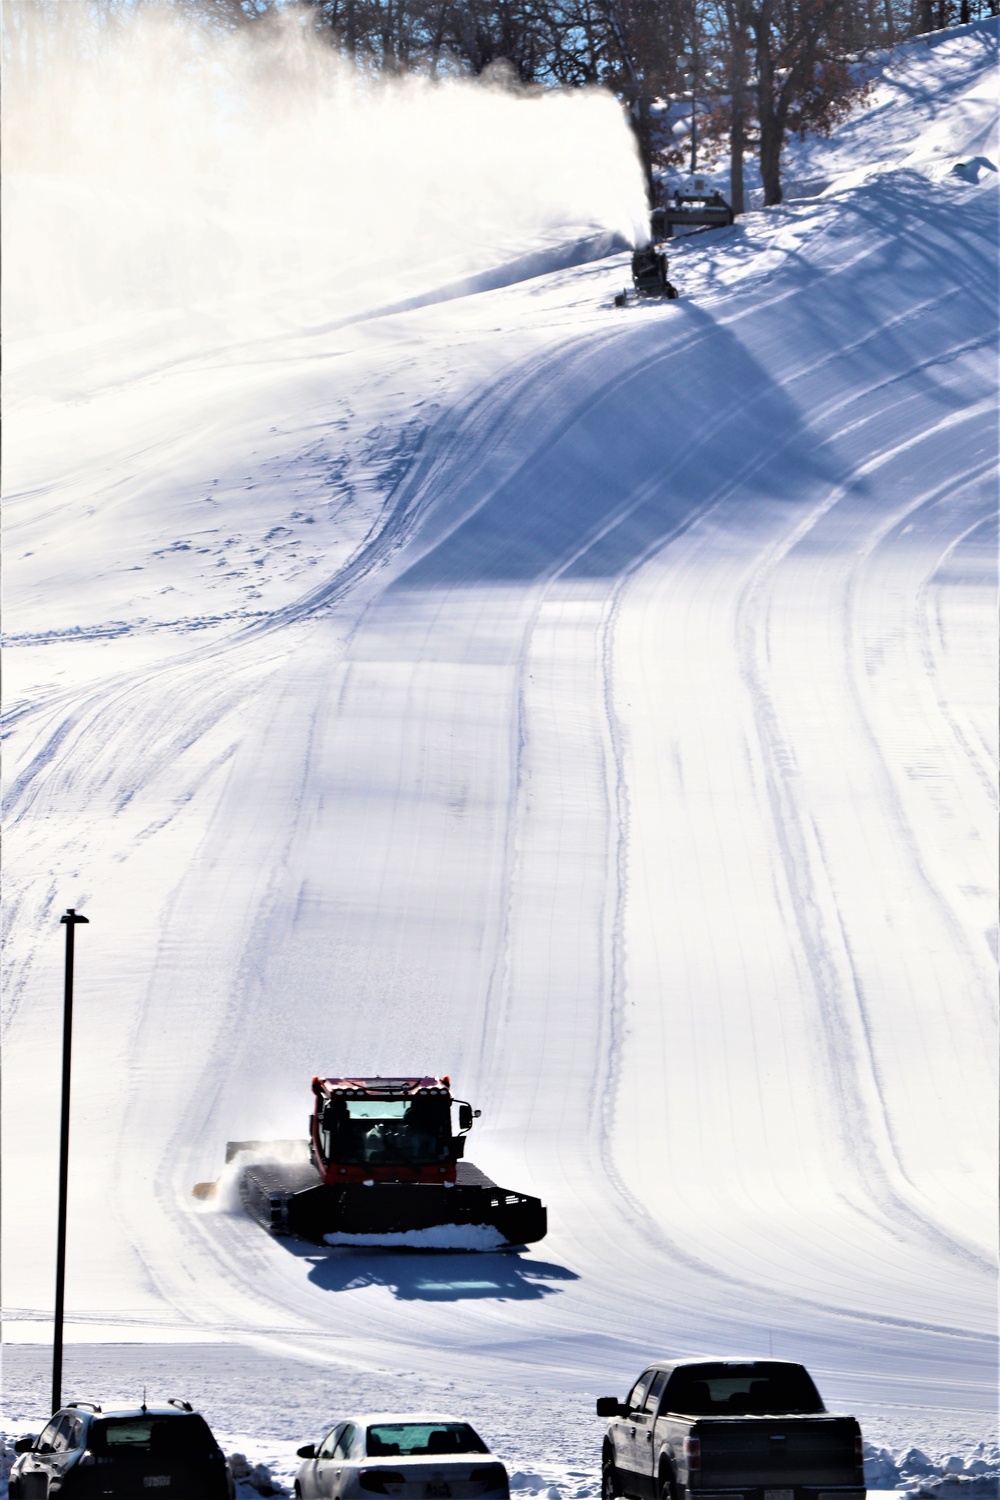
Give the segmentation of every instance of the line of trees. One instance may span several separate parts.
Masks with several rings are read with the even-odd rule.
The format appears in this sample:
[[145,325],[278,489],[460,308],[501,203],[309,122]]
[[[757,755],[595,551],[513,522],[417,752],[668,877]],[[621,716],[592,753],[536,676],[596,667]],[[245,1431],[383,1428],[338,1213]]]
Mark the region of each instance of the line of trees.
[[[917,34],[1000,13],[1000,0],[307,0],[316,22],[355,62],[380,71],[420,70],[431,75],[457,70],[507,79],[522,86],[603,86],[615,92],[628,107],[652,197],[686,160],[689,137],[679,145],[671,133],[680,100],[693,101],[688,116],[711,152],[728,151],[732,202],[737,214],[744,210],[744,160],[751,151],[758,157],[766,205],[781,202],[781,152],[789,133],[828,132],[865,92],[864,71],[857,64],[867,54]],[[185,0],[188,4],[226,6],[241,16],[258,16],[283,0]]]
[[[1000,13],[1000,0],[297,0],[309,24],[357,67],[374,74],[417,73],[431,78],[464,74],[521,87],[604,87],[614,91],[628,108],[652,196],[688,162],[691,135],[674,138],[681,106],[710,155],[728,154],[733,208],[743,212],[743,162],[751,152],[758,156],[766,204],[781,202],[781,152],[789,133],[828,132],[866,88],[860,62],[871,52],[918,34]],[[289,0],[69,0],[74,6],[86,3],[102,25],[153,2],[225,28],[254,26],[288,5]],[[7,59],[20,39],[66,0],[2,0],[4,46]]]

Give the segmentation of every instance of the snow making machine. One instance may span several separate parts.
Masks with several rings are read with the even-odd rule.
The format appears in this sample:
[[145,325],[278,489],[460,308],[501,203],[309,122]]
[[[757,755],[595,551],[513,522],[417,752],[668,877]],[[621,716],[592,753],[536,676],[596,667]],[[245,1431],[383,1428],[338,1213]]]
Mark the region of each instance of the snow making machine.
[[649,243],[634,250],[631,263],[632,285],[614,297],[614,306],[621,308],[634,303],[638,300],[652,298],[673,300],[677,298],[679,294],[668,278],[668,258],[662,244],[662,221],[658,221],[654,211],[651,221],[652,238]]
[[734,223],[734,211],[718,191],[683,194],[678,190],[661,205],[653,209],[650,216],[650,242],[634,251],[631,268],[633,285],[615,296],[614,305],[620,308],[648,298],[675,299],[680,295],[668,278],[668,259],[665,242],[673,238],[677,227],[694,232],[730,226]]
[[615,308],[625,307],[641,299],[654,298],[675,299],[680,295],[668,279],[668,263],[666,254],[656,242],[633,251],[631,269],[633,286],[617,294],[614,299]]
[[[463,1156],[466,1138],[480,1112],[452,1095],[449,1077],[373,1078],[312,1078],[313,1105],[307,1142],[228,1142],[227,1162],[243,1160],[238,1185],[245,1210],[270,1232],[328,1245],[384,1245],[442,1249],[493,1249],[539,1241],[547,1232],[547,1211],[539,1199],[497,1185]],[[211,1196],[215,1184],[198,1184],[195,1196]]]

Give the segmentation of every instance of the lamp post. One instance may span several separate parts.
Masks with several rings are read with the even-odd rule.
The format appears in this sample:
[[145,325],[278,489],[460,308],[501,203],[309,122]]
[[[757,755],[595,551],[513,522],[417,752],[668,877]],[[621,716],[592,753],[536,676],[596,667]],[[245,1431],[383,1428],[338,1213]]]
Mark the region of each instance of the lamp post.
[[691,120],[691,154],[690,171],[692,178],[696,172],[697,144],[697,101],[696,97],[697,79],[697,61],[691,54],[683,53],[678,56],[677,61],[682,73],[683,78],[690,88],[692,113]]
[[60,1145],[59,1182],[52,1385],[52,1411],[57,1411],[61,1405],[62,1383],[64,1299],[68,1170],[74,950],[75,924],[88,923],[88,919],[71,908],[60,919],[66,930]]

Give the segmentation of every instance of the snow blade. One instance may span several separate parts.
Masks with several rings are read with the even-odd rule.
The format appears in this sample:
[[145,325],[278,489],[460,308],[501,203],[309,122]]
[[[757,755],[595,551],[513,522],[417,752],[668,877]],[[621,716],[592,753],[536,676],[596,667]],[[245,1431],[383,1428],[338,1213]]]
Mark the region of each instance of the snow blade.
[[453,1185],[387,1182],[325,1185],[312,1163],[263,1162],[247,1166],[241,1181],[241,1194],[246,1211],[272,1233],[291,1235],[318,1244],[376,1244],[449,1249],[488,1249],[536,1242],[547,1233],[547,1212],[540,1200],[496,1185],[470,1162],[458,1162],[457,1180]]

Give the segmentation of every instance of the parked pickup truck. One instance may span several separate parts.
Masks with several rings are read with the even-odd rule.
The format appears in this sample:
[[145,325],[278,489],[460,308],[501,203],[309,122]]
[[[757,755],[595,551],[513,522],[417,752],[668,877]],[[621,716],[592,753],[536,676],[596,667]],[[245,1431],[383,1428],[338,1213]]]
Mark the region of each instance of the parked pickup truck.
[[865,1500],[862,1436],[855,1418],[828,1414],[809,1374],[801,1365],[784,1361],[665,1360],[647,1367],[624,1402],[608,1396],[597,1400],[597,1415],[611,1418],[604,1440],[602,1462],[602,1500],[623,1496],[638,1500]]

